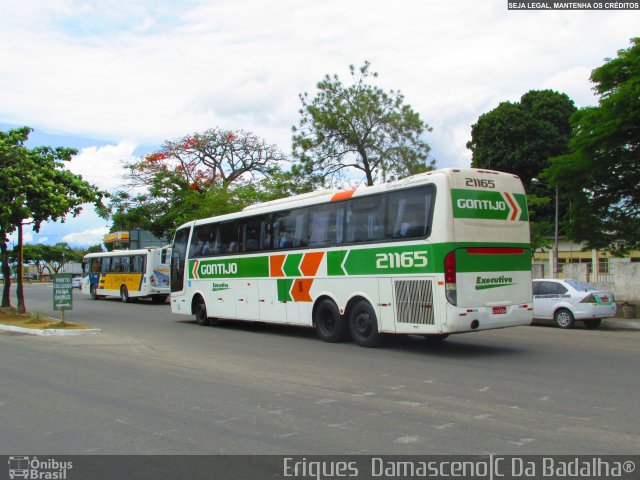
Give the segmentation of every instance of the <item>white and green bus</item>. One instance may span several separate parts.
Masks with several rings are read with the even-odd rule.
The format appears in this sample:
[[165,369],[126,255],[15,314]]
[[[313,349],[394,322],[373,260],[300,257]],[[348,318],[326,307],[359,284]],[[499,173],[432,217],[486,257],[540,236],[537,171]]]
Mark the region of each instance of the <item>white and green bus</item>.
[[413,176],[396,182],[344,191],[326,190],[251,206],[238,213],[194,221],[179,227],[174,238],[171,267],[171,312],[194,316],[199,324],[207,325],[220,319],[230,319],[314,326],[321,339],[332,343],[350,338],[363,347],[377,346],[384,334],[417,334],[433,340],[446,338],[449,334],[531,324],[532,317],[531,256],[527,205],[522,183],[516,175],[475,169],[442,169]]

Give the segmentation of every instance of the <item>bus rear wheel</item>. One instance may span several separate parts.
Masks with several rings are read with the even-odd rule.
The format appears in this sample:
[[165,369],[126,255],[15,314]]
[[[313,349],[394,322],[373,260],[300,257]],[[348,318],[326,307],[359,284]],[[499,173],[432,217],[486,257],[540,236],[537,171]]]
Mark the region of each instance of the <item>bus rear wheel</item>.
[[329,299],[323,299],[316,307],[314,311],[313,318],[317,333],[321,340],[332,343],[340,342],[346,340],[348,333],[348,325],[335,303]]
[[373,308],[367,301],[361,300],[352,307],[349,317],[349,326],[352,337],[359,346],[371,348],[379,346],[382,342],[383,337],[378,330],[377,317]]
[[127,287],[123,285],[120,290],[120,299],[122,303],[129,303],[130,299]]

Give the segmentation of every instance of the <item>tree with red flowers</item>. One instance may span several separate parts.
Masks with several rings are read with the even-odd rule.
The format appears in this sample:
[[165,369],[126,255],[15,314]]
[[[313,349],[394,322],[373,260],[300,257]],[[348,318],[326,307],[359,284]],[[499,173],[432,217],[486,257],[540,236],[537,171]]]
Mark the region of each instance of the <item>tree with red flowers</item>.
[[114,212],[112,230],[139,228],[149,230],[159,236],[170,235],[178,225],[194,219],[234,212],[249,204],[313,190],[316,185],[312,176],[302,177],[290,172],[284,172],[280,166],[286,162],[284,154],[255,135],[245,131],[232,131],[215,128],[164,143],[160,149],[126,166],[131,186],[143,193],[116,192],[112,204]]
[[149,176],[154,176],[162,172],[172,172],[182,178],[192,189],[205,189],[213,185],[227,189],[232,183],[240,179],[254,178],[257,174],[265,174],[269,168],[285,160],[284,156],[276,146],[267,144],[264,140],[252,133],[241,130],[232,131],[214,128],[201,133],[195,133],[176,140],[166,141],[159,151],[147,155],[142,161],[135,164],[130,176],[134,184],[149,185]]

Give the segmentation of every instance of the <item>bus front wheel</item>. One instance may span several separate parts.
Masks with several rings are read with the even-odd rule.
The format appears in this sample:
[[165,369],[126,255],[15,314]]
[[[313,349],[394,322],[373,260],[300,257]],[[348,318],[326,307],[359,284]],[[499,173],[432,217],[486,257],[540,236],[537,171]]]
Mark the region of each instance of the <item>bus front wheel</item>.
[[329,299],[323,299],[316,307],[314,312],[313,319],[319,338],[324,341],[334,343],[344,341],[348,334],[348,327],[347,323],[339,311],[335,303]]
[[353,307],[349,316],[349,324],[352,337],[359,346],[366,347],[376,347],[380,345],[383,337],[378,330],[377,318],[374,309],[367,301],[361,300]]
[[199,325],[204,326],[209,326],[209,320],[207,312],[206,305],[203,299],[199,298],[196,303],[194,311],[196,320]]
[[96,285],[92,285],[90,288],[90,295],[92,299],[93,300],[97,300],[100,298],[97,293],[97,289]]

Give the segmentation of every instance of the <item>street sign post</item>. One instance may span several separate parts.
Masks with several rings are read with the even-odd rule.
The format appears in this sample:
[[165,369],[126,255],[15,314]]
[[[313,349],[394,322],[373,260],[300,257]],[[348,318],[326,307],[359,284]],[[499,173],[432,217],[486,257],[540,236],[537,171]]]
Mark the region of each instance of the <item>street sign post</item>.
[[72,280],[72,273],[63,273],[53,275],[53,309],[61,312],[61,321],[63,325],[65,320],[64,315],[65,310],[71,310],[73,307]]

